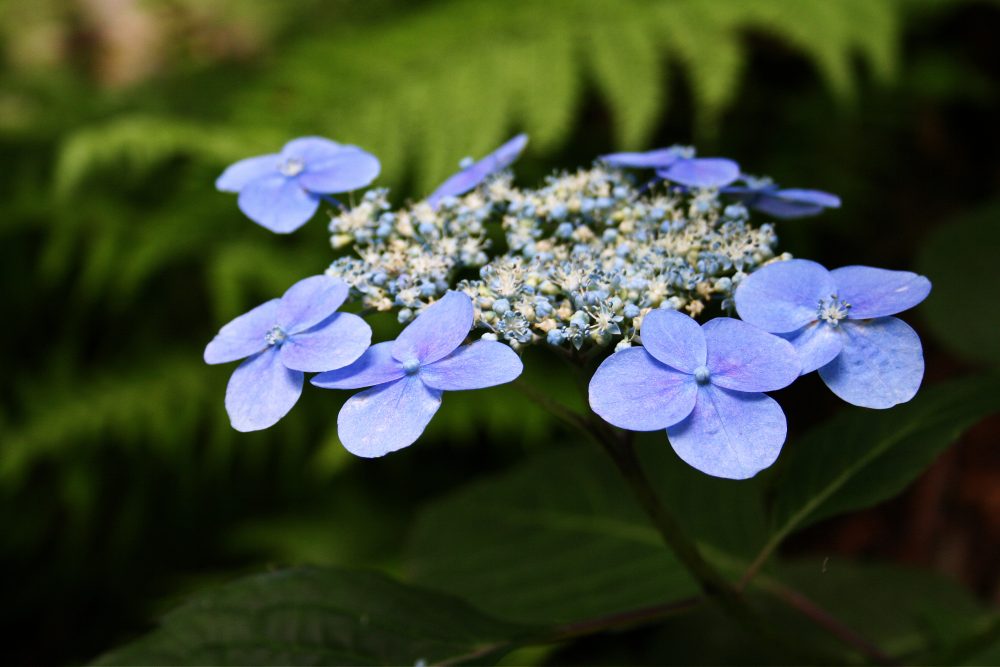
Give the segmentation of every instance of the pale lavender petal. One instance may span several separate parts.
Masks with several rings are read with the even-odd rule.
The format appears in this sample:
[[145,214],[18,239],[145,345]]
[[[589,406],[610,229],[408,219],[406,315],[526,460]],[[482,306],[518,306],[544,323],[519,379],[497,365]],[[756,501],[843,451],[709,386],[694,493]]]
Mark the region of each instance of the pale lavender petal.
[[316,386],[329,389],[355,389],[388,383],[401,378],[406,374],[401,363],[391,356],[393,341],[374,344],[370,347],[355,361],[348,366],[319,374],[311,379],[311,383]]
[[723,158],[695,158],[680,160],[665,169],[657,169],[657,175],[669,181],[690,187],[701,188],[717,188],[730,184],[740,176],[740,168],[736,162]]
[[676,148],[672,147],[642,152],[622,152],[599,156],[600,160],[612,166],[622,168],[666,168],[681,158],[682,153]]
[[338,416],[338,434],[343,445],[350,452],[358,456],[368,458],[378,457],[408,446],[418,439],[441,404],[441,391],[427,387],[418,377],[414,375],[368,389],[353,396],[345,403]]
[[348,147],[323,137],[308,136],[294,139],[284,145],[280,156],[282,160],[298,160],[307,165],[311,163],[324,161],[333,157]]
[[785,440],[787,428],[785,416],[778,403],[764,394],[737,392],[710,385],[699,387],[695,407],[687,419],[666,430],[671,445],[680,458],[696,469],[713,476],[731,479],[747,479],[771,465],[776,459]]
[[804,375],[818,369],[833,360],[842,350],[845,336],[842,326],[833,327],[823,321],[815,321],[794,332],[779,334],[782,338],[789,341],[796,349],[801,367],[800,374]]
[[380,174],[380,163],[376,156],[352,146],[345,148],[335,155],[321,161],[307,163],[304,171],[297,177],[300,185],[310,191],[320,193],[335,193],[351,191],[368,185]]
[[818,190],[811,189],[789,188],[785,188],[773,193],[777,196],[790,201],[795,201],[804,204],[811,204],[827,208],[838,208],[842,205],[839,197],[833,194]]
[[450,177],[443,183],[428,197],[428,202],[435,207],[444,197],[461,195],[479,185],[486,177],[503,169],[513,163],[527,145],[528,139],[527,134],[519,134],[482,159]]
[[239,161],[227,167],[217,179],[215,185],[218,190],[228,192],[238,192],[252,182],[263,177],[276,174],[281,158],[277,153],[248,158]]
[[305,332],[290,336],[281,347],[280,353],[281,361],[286,367],[307,372],[319,372],[342,368],[356,361],[369,347],[371,338],[371,329],[363,319],[350,313],[335,313],[331,317]]
[[741,281],[736,291],[735,298],[736,309],[742,319],[771,333],[787,333],[795,331],[817,319],[820,302],[836,294],[837,287],[829,272],[820,264],[808,260],[794,259],[771,263],[755,271]]
[[233,428],[242,432],[265,429],[275,424],[291,410],[301,394],[304,376],[302,372],[288,369],[280,362],[277,348],[272,347],[244,361],[233,373],[227,387],[225,403]]
[[636,347],[616,352],[605,360],[593,375],[589,387],[589,403],[594,412],[613,425],[633,431],[650,431],[663,429],[684,419],[694,407],[697,393],[697,385],[691,375],[673,369],[661,363],[642,348]]
[[677,311],[666,309],[654,309],[644,316],[641,325],[640,334],[643,347],[654,357],[661,362],[683,372],[692,373],[706,362],[706,346],[704,334],[696,321],[687,315]]
[[290,335],[306,331],[329,317],[342,305],[348,294],[349,288],[343,281],[323,274],[303,279],[294,284],[282,295],[278,322]]
[[442,298],[421,312],[416,319],[403,330],[394,342],[392,353],[393,357],[402,362],[415,360],[423,364],[428,364],[443,358],[456,349],[467,336],[473,325],[473,305],[469,296],[461,292],[449,290]]
[[794,347],[787,341],[742,321],[725,317],[711,319],[702,327],[707,345],[707,366],[712,384],[729,389],[746,392],[760,392],[776,390],[788,386],[799,376],[800,364]]
[[508,345],[493,341],[480,340],[469,345],[460,347],[445,358],[420,368],[420,378],[430,387],[442,390],[468,390],[490,387],[510,382],[517,378],[523,370],[523,365],[519,357]]
[[924,370],[923,354],[919,336],[904,322],[894,317],[886,317],[864,322],[843,321],[840,325],[846,335],[842,352],[833,361],[819,369],[820,376],[831,390],[844,401],[862,407],[882,409],[906,402],[913,398],[921,383]]
[[238,199],[239,208],[253,221],[276,233],[290,233],[302,226],[314,215],[319,206],[319,198],[303,189],[295,179],[287,178],[279,173],[272,176],[264,177],[253,181],[241,190]]
[[850,304],[848,319],[867,319],[892,315],[916,306],[927,297],[931,289],[931,282],[925,277],[908,271],[896,271],[864,266],[849,266],[832,270],[831,274],[836,284],[838,297]]
[[265,336],[276,323],[280,300],[274,298],[241,315],[223,326],[213,340],[209,343],[204,352],[204,361],[209,364],[225,363],[244,358],[262,351],[267,345]]

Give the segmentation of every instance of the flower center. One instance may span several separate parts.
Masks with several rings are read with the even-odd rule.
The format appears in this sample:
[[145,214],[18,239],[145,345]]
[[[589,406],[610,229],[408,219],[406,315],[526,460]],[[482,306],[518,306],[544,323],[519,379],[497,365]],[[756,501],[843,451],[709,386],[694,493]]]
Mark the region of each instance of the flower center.
[[305,164],[301,159],[295,158],[289,158],[278,165],[278,171],[286,177],[294,177],[301,173],[305,169]]
[[845,319],[851,306],[845,301],[841,299],[836,295],[831,295],[830,298],[820,301],[817,311],[818,319],[825,322],[834,327],[838,326],[841,320]]
[[265,340],[268,346],[280,346],[288,337],[285,331],[278,325],[274,325],[265,335]]
[[405,360],[402,364],[404,372],[408,375],[413,375],[419,370],[420,366],[420,361],[414,358]]
[[706,365],[702,365],[695,369],[694,373],[694,377],[697,383],[701,385],[708,384],[710,377],[710,372]]

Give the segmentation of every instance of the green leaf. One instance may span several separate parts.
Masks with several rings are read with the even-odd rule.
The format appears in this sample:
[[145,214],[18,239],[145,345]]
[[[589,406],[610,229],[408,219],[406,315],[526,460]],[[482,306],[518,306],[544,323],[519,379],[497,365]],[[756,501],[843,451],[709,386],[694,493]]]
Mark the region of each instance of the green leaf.
[[526,634],[527,628],[499,621],[484,615],[458,599],[405,585],[373,572],[309,568],[298,568],[246,578],[198,595],[166,616],[156,631],[95,661],[100,665],[215,665],[398,664],[481,661],[509,648],[511,642]]
[[[415,581],[464,597],[491,614],[521,622],[548,623],[568,622],[676,600],[698,593],[697,587],[651,527],[605,454],[589,444],[539,454],[514,470],[474,484],[429,507],[418,517],[410,549],[410,571]],[[665,503],[673,508],[688,530],[707,547],[707,553],[725,568],[759,542],[765,532],[758,483],[732,484],[696,473],[676,458],[662,433],[642,444],[643,463]],[[729,568],[733,575],[740,570],[738,565]]]
[[885,411],[869,411],[851,408],[787,446],[788,456],[781,478],[776,485],[774,542],[806,525],[837,514],[870,506],[897,495],[965,430],[986,416],[1000,410],[1000,377],[986,376],[952,381],[924,389],[910,403]]
[[921,307],[921,312],[935,337],[952,352],[970,361],[1000,364],[1000,309],[983,304],[983,288],[995,282],[995,249],[1000,246],[1000,202],[996,202],[952,224],[941,226],[928,236],[924,242],[917,263],[919,271],[929,277],[933,284],[931,295]]

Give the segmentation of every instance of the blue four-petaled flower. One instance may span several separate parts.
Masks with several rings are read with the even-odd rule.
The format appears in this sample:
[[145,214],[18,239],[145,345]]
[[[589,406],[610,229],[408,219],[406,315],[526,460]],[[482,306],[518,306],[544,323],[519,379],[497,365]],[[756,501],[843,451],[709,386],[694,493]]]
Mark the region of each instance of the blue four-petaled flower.
[[915,306],[924,300],[930,292],[931,284],[927,278],[911,272],[895,271],[863,266],[848,266],[829,271],[817,262],[795,259],[770,264],[750,274],[738,287],[734,299],[741,319],[788,339],[799,353],[803,374],[819,369],[819,376],[836,395],[851,404],[872,408],[887,408],[910,400],[916,393],[923,377],[924,361],[919,337],[906,323],[892,315]]
[[321,274],[301,280],[286,291],[283,296],[266,302],[226,324],[204,350],[204,360],[211,365],[246,359],[234,372],[227,387],[225,403],[233,427],[240,431],[254,431],[270,427],[287,414],[298,400],[303,386],[304,372],[319,372],[343,367],[355,361],[370,346],[371,328],[357,315],[336,312],[348,295],[347,284]]
[[780,219],[791,219],[818,215],[828,208],[840,208],[841,202],[838,196],[820,190],[793,188],[781,188],[768,179],[756,179],[744,175],[745,185],[731,185],[721,188],[720,193],[732,197],[754,209]]
[[238,206],[251,220],[276,233],[290,233],[305,224],[316,212],[324,195],[350,191],[369,185],[380,172],[380,163],[373,155],[355,146],[343,145],[321,137],[304,137],[287,142],[280,153],[264,155],[240,160],[226,169],[216,182],[217,190],[239,193]]
[[594,375],[589,386],[589,401],[593,410],[610,424],[634,431],[666,430],[670,445],[686,463],[712,476],[734,479],[746,479],[774,463],[786,437],[786,420],[780,405],[762,392],[780,389],[792,383],[799,376],[799,365],[794,348],[786,341],[739,320],[718,317],[702,325],[678,311],[659,309],[648,312],[641,323],[641,346],[618,351],[603,362]]
[[481,183],[489,176],[507,167],[517,159],[529,141],[527,135],[522,133],[514,137],[485,157],[473,163],[445,180],[426,200],[436,209],[443,199],[463,194],[473,189]]
[[495,341],[480,340],[468,345],[461,345],[473,326],[474,311],[470,297],[462,292],[448,291],[441,299],[428,307],[392,341],[374,344],[351,366],[319,374],[311,380],[315,386],[333,389],[370,388],[353,396],[345,403],[338,416],[338,434],[346,449],[360,457],[377,457],[408,446],[416,441],[440,406],[444,391],[478,389],[510,382],[521,374],[523,367],[519,357],[509,346]]
[[658,177],[683,186],[697,188],[719,188],[734,182],[740,175],[740,168],[736,162],[723,158],[696,158],[693,148],[674,146],[645,152],[623,152],[600,156],[600,160],[612,166],[622,168],[655,169]]

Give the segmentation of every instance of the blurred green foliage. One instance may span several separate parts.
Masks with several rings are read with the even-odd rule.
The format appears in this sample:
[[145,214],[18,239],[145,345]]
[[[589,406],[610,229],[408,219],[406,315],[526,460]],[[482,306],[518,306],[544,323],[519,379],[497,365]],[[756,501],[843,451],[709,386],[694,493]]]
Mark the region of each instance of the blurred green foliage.
[[[301,134],[320,134],[361,145],[379,155],[396,197],[420,197],[466,154],[480,155],[515,130],[528,130],[533,142],[518,173],[527,181],[609,150],[697,140],[705,153],[724,152],[791,185],[822,187],[845,195],[846,209],[825,221],[779,229],[787,248],[823,260],[908,266],[919,237],[938,220],[987,200],[992,139],[962,143],[996,116],[996,74],[975,47],[977,26],[1000,26],[992,3],[933,0],[565,0],[492,3],[469,0],[262,3],[167,0],[122,5],[148,39],[120,39],[96,1],[0,1],[0,149],[6,166],[0,184],[0,269],[11,322],[0,334],[7,351],[0,405],[0,520],[4,523],[2,620],[18,639],[8,650],[14,663],[48,663],[88,659],[146,625],[153,600],[169,600],[208,581],[266,563],[371,564],[402,571],[403,545],[420,506],[479,475],[506,469],[560,434],[560,427],[518,393],[501,387],[479,396],[449,395],[425,439],[404,456],[372,463],[351,460],[338,444],[333,422],[342,397],[308,392],[291,416],[269,432],[241,436],[230,430],[222,404],[227,372],[201,364],[202,345],[231,317],[324,266],[332,257],[322,219],[292,237],[276,237],[250,223],[211,183],[225,165]],[[543,356],[528,361],[532,383],[551,383],[557,368]],[[957,259],[925,257],[932,279],[954,275]],[[808,390],[800,406],[806,419],[833,404]],[[380,319],[375,336],[390,336],[396,323]],[[945,347],[954,337],[946,325],[933,325]],[[948,161],[952,169],[928,174],[935,160]],[[961,277],[941,285],[961,293]],[[570,401],[571,385],[553,389]],[[955,114],[971,120],[955,131]]]

